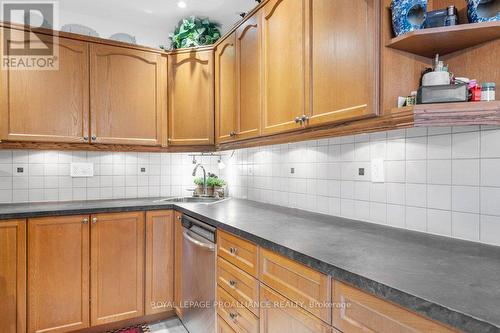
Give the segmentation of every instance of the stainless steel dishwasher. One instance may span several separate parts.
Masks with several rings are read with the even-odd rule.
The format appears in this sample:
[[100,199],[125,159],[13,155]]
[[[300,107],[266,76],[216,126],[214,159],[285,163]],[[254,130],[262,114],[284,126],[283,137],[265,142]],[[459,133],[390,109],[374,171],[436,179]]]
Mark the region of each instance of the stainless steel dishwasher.
[[183,233],[182,256],[182,274],[181,289],[183,305],[183,316],[182,321],[189,333],[215,333],[216,310],[214,306],[216,285],[215,278],[216,252],[215,253],[216,229],[208,225],[189,216],[183,215],[182,219]]

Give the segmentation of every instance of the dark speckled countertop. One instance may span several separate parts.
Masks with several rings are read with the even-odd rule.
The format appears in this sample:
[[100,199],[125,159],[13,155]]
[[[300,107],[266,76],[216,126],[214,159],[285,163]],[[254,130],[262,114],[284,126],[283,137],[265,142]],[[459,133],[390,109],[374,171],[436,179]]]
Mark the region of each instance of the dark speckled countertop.
[[134,199],[79,202],[0,205],[0,219],[126,211],[166,209],[174,208],[214,226],[231,232],[350,284],[433,319],[470,333],[500,332],[500,247],[490,246],[377,225],[248,201],[232,199],[212,205],[185,203],[158,203],[153,199]]

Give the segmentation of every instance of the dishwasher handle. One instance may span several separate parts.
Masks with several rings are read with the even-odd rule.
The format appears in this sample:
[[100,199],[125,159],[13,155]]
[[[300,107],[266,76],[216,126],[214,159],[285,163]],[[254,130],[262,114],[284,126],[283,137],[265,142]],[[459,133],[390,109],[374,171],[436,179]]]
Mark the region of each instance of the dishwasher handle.
[[207,249],[212,252],[215,251],[215,245],[212,243],[205,242],[198,240],[194,238],[194,233],[193,233],[188,230],[184,230],[183,233],[184,239],[188,240],[191,243],[199,247],[201,247]]

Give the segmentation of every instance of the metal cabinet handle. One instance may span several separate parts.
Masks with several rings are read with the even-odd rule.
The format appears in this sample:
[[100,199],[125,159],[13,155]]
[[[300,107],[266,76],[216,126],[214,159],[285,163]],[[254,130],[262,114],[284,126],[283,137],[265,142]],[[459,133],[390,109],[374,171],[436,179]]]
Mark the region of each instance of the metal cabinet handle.
[[295,123],[301,123],[302,122],[302,118],[300,117],[296,117],[295,119]]
[[229,250],[230,253],[234,255],[236,255],[237,251],[237,248],[235,248],[231,247]]
[[238,313],[230,313],[229,315],[232,320],[235,321],[238,316]]
[[229,135],[232,137],[236,136],[238,134],[234,131],[232,131],[232,133],[231,131]]
[[91,137],[92,141],[96,141],[97,139],[98,138],[94,135]]
[[85,136],[83,137],[84,141],[88,141],[89,139],[89,137],[87,136]]
[[88,218],[84,218],[82,222],[85,226],[86,225],[89,223],[89,219]]
[[93,218],[92,219],[92,224],[94,224],[94,226],[97,222],[99,220],[95,217]]
[[233,280],[230,280],[229,283],[231,287],[235,288],[237,284],[237,282]]
[[305,122],[309,120],[309,117],[305,115],[303,115],[301,119],[302,122]]
[[180,222],[182,218],[182,217],[180,214],[178,217],[177,215],[177,218]]

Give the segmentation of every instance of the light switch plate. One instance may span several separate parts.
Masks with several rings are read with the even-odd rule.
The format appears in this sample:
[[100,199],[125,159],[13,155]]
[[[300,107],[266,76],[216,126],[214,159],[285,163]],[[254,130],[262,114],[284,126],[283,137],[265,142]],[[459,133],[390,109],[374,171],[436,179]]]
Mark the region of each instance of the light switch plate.
[[93,163],[71,163],[70,169],[70,173],[71,177],[77,178],[88,177],[93,177],[94,175],[94,167]]
[[371,178],[372,182],[377,183],[384,183],[385,181],[384,159],[373,159],[371,162]]

